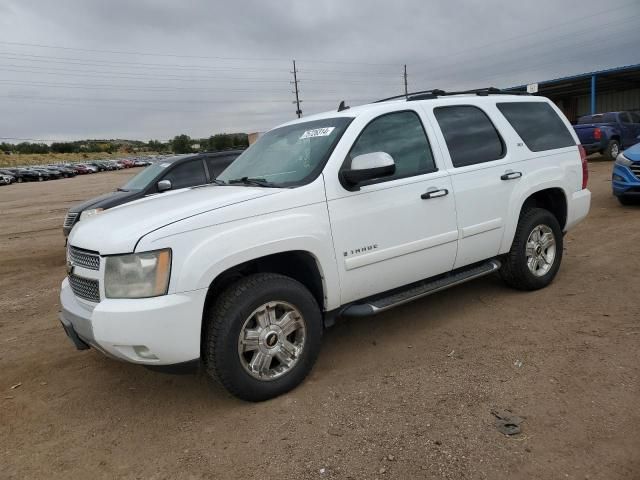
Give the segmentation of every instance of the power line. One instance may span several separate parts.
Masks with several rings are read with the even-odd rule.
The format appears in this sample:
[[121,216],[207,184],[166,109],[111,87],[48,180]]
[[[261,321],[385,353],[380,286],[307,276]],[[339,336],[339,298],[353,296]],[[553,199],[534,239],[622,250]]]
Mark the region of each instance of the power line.
[[[583,20],[596,17],[600,17],[604,14],[610,13],[619,10],[623,9],[631,5],[637,6],[637,1],[633,1],[613,8],[609,7],[605,10],[597,11],[585,16],[574,18],[568,21],[562,22],[540,29],[523,34],[497,40],[447,54],[447,57],[457,56],[461,54],[486,48],[486,47],[498,44],[505,44],[513,40],[537,35],[543,32],[554,30],[563,25],[574,25]],[[415,63],[417,65],[421,65],[430,62],[428,61]],[[561,36],[570,35],[575,35],[575,33],[568,33]],[[593,27],[586,27],[592,31]],[[599,29],[603,25],[598,25]]]
[[[0,41],[0,44],[11,45],[25,47],[32,47],[73,51],[78,51],[94,53],[103,53],[125,55],[132,55],[173,58],[186,58],[216,60],[233,60],[256,61],[290,61],[289,59],[280,57],[237,57],[215,56],[206,56],[177,54],[157,53],[134,51],[92,49],[54,45],[50,45],[34,43],[18,42]],[[379,63],[327,60],[316,60],[308,59],[303,62],[310,63],[339,64],[350,64],[379,66],[383,65],[390,66],[397,66],[397,64],[391,63]]]
[[[5,95],[0,98],[15,99],[54,100],[74,101],[85,102],[85,101],[103,103],[120,102],[130,104],[164,103],[187,104],[199,104],[203,103],[220,104],[227,104],[246,103],[250,104],[261,103],[289,103],[290,99],[281,98],[263,99],[166,99],[157,99],[123,98],[81,97],[47,96],[21,95]],[[329,99],[312,99],[306,100],[307,104],[311,102],[315,103],[334,102],[335,98]],[[366,101],[365,99],[355,98],[350,98],[351,101]]]

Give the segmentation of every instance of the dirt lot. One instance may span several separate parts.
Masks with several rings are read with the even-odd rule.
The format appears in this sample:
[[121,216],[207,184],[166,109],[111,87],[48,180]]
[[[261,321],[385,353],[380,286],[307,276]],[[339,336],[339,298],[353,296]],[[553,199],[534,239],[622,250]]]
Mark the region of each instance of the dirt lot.
[[[58,286],[65,274],[64,243],[60,226],[66,209],[73,203],[121,185],[132,172],[122,171],[45,183],[16,185],[0,189],[0,478],[288,478],[607,479],[640,479],[640,314],[637,307],[640,274],[640,207],[621,207],[610,194],[610,164],[597,162],[590,165],[593,205],[589,218],[566,237],[564,264],[552,287],[527,294],[508,289],[496,278],[467,284],[377,317],[342,322],[327,332],[319,362],[307,381],[294,392],[261,404],[247,404],[231,397],[203,376],[169,376],[107,359],[95,351],[77,352],[66,338],[58,322]],[[509,438],[496,431],[492,409],[508,409],[525,418],[520,435]]]

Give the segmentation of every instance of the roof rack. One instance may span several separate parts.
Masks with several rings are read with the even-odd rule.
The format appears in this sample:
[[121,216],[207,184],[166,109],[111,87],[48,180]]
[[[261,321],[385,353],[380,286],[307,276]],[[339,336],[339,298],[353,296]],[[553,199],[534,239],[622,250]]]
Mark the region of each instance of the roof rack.
[[502,90],[495,87],[486,87],[484,88],[449,92],[439,89],[435,89],[408,93],[378,100],[372,103],[379,103],[404,98],[408,101],[413,101],[429,99],[434,99],[442,96],[446,96],[468,94],[474,94],[478,96],[484,96],[500,94],[509,95],[530,95],[526,92],[507,90]]

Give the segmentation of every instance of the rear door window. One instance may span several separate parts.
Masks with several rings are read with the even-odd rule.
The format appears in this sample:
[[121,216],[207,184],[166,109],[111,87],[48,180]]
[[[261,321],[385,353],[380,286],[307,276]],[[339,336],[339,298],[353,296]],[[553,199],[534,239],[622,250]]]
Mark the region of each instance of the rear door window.
[[209,173],[211,179],[214,179],[232,163],[238,155],[234,155],[214,156],[210,157],[206,157],[205,159]]
[[576,145],[573,137],[564,123],[549,104],[541,102],[510,102],[506,103],[498,103],[497,107],[502,113],[530,150],[536,152],[568,147]]
[[172,189],[176,189],[206,184],[207,180],[202,159],[197,159],[182,163],[169,171],[162,179],[170,180],[171,182]]
[[463,106],[438,107],[433,110],[446,142],[454,167],[462,167],[497,160],[504,157],[506,152],[505,145],[497,130],[485,112],[474,106],[463,105]]

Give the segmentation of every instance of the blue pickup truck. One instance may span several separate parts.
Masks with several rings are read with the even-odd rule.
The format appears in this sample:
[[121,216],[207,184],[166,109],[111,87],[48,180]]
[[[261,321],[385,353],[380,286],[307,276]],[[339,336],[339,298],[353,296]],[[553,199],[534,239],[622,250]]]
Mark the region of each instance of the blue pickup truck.
[[640,142],[640,115],[635,112],[609,112],[580,117],[574,128],[587,154],[599,152],[610,160],[615,160],[620,151]]

